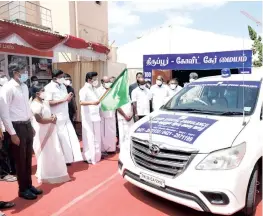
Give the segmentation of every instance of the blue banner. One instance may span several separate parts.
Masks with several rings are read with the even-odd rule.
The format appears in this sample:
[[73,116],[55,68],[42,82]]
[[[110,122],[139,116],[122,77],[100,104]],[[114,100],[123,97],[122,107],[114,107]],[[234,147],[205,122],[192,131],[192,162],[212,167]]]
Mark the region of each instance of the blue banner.
[[[181,115],[160,114],[152,119],[152,134],[156,134],[158,135],[165,136],[185,142],[191,144],[193,144],[196,139],[206,130],[218,120],[213,119],[197,117]],[[149,134],[151,129],[149,122],[145,122],[136,129],[135,133],[145,133]]]
[[240,50],[236,51],[215,52],[203,53],[179,54],[170,54],[148,55],[143,55],[143,65],[144,75],[146,80],[152,80],[152,70],[207,70],[228,68],[232,69],[245,68],[251,68],[252,64],[252,50]]

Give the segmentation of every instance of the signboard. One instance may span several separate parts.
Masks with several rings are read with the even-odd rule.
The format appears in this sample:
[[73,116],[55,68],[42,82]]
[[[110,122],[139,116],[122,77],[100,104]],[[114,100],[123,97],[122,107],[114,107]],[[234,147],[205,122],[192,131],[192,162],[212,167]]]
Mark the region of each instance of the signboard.
[[[160,135],[165,136],[185,142],[189,144],[193,144],[198,137],[212,125],[218,121],[214,119],[198,117],[182,115],[178,115],[160,114],[152,119],[152,134]],[[135,131],[135,133],[145,133],[150,134],[150,125],[149,120],[138,127]]]
[[33,56],[40,56],[49,58],[53,58],[53,51],[40,51],[33,49],[29,47],[26,47],[14,44],[4,43],[0,43],[0,52],[10,53],[15,54],[20,54],[28,56],[32,55]]
[[237,68],[251,68],[252,64],[252,50],[240,50],[236,51],[215,52],[203,53],[179,54],[170,54],[148,55],[143,55],[143,63],[144,75],[146,80],[152,80],[152,70],[196,70],[208,70],[228,68],[232,69]]

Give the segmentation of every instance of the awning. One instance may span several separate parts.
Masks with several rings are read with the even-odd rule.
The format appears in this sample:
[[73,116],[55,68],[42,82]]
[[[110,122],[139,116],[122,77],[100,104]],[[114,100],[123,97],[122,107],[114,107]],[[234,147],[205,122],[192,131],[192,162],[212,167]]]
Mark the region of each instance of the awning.
[[106,61],[108,52],[111,51],[105,46],[101,44],[86,41],[80,38],[75,37],[70,35],[62,35],[48,31],[26,25],[20,24],[15,22],[3,20],[0,19],[0,43],[8,43],[15,44],[23,46],[30,47],[37,50],[44,51],[64,52],[82,56],[92,58],[92,60],[99,60]]

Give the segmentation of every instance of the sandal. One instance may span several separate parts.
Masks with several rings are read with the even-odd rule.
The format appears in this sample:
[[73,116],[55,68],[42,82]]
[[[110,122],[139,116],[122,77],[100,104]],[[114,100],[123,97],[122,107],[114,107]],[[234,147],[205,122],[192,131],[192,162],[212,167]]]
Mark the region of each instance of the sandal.
[[2,209],[11,208],[15,206],[15,203],[11,202],[8,202],[0,201],[0,209]]

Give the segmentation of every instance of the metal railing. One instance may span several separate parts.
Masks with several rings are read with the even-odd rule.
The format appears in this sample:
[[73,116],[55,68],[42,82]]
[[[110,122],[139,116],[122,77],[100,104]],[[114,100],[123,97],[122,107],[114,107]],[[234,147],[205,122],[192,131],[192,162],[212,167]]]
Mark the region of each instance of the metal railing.
[[4,19],[12,21],[15,21],[24,24],[30,25],[48,30],[53,30],[53,28],[51,10],[47,8],[43,7],[38,4],[28,1],[11,1],[5,4],[1,5],[0,6],[0,19]]

